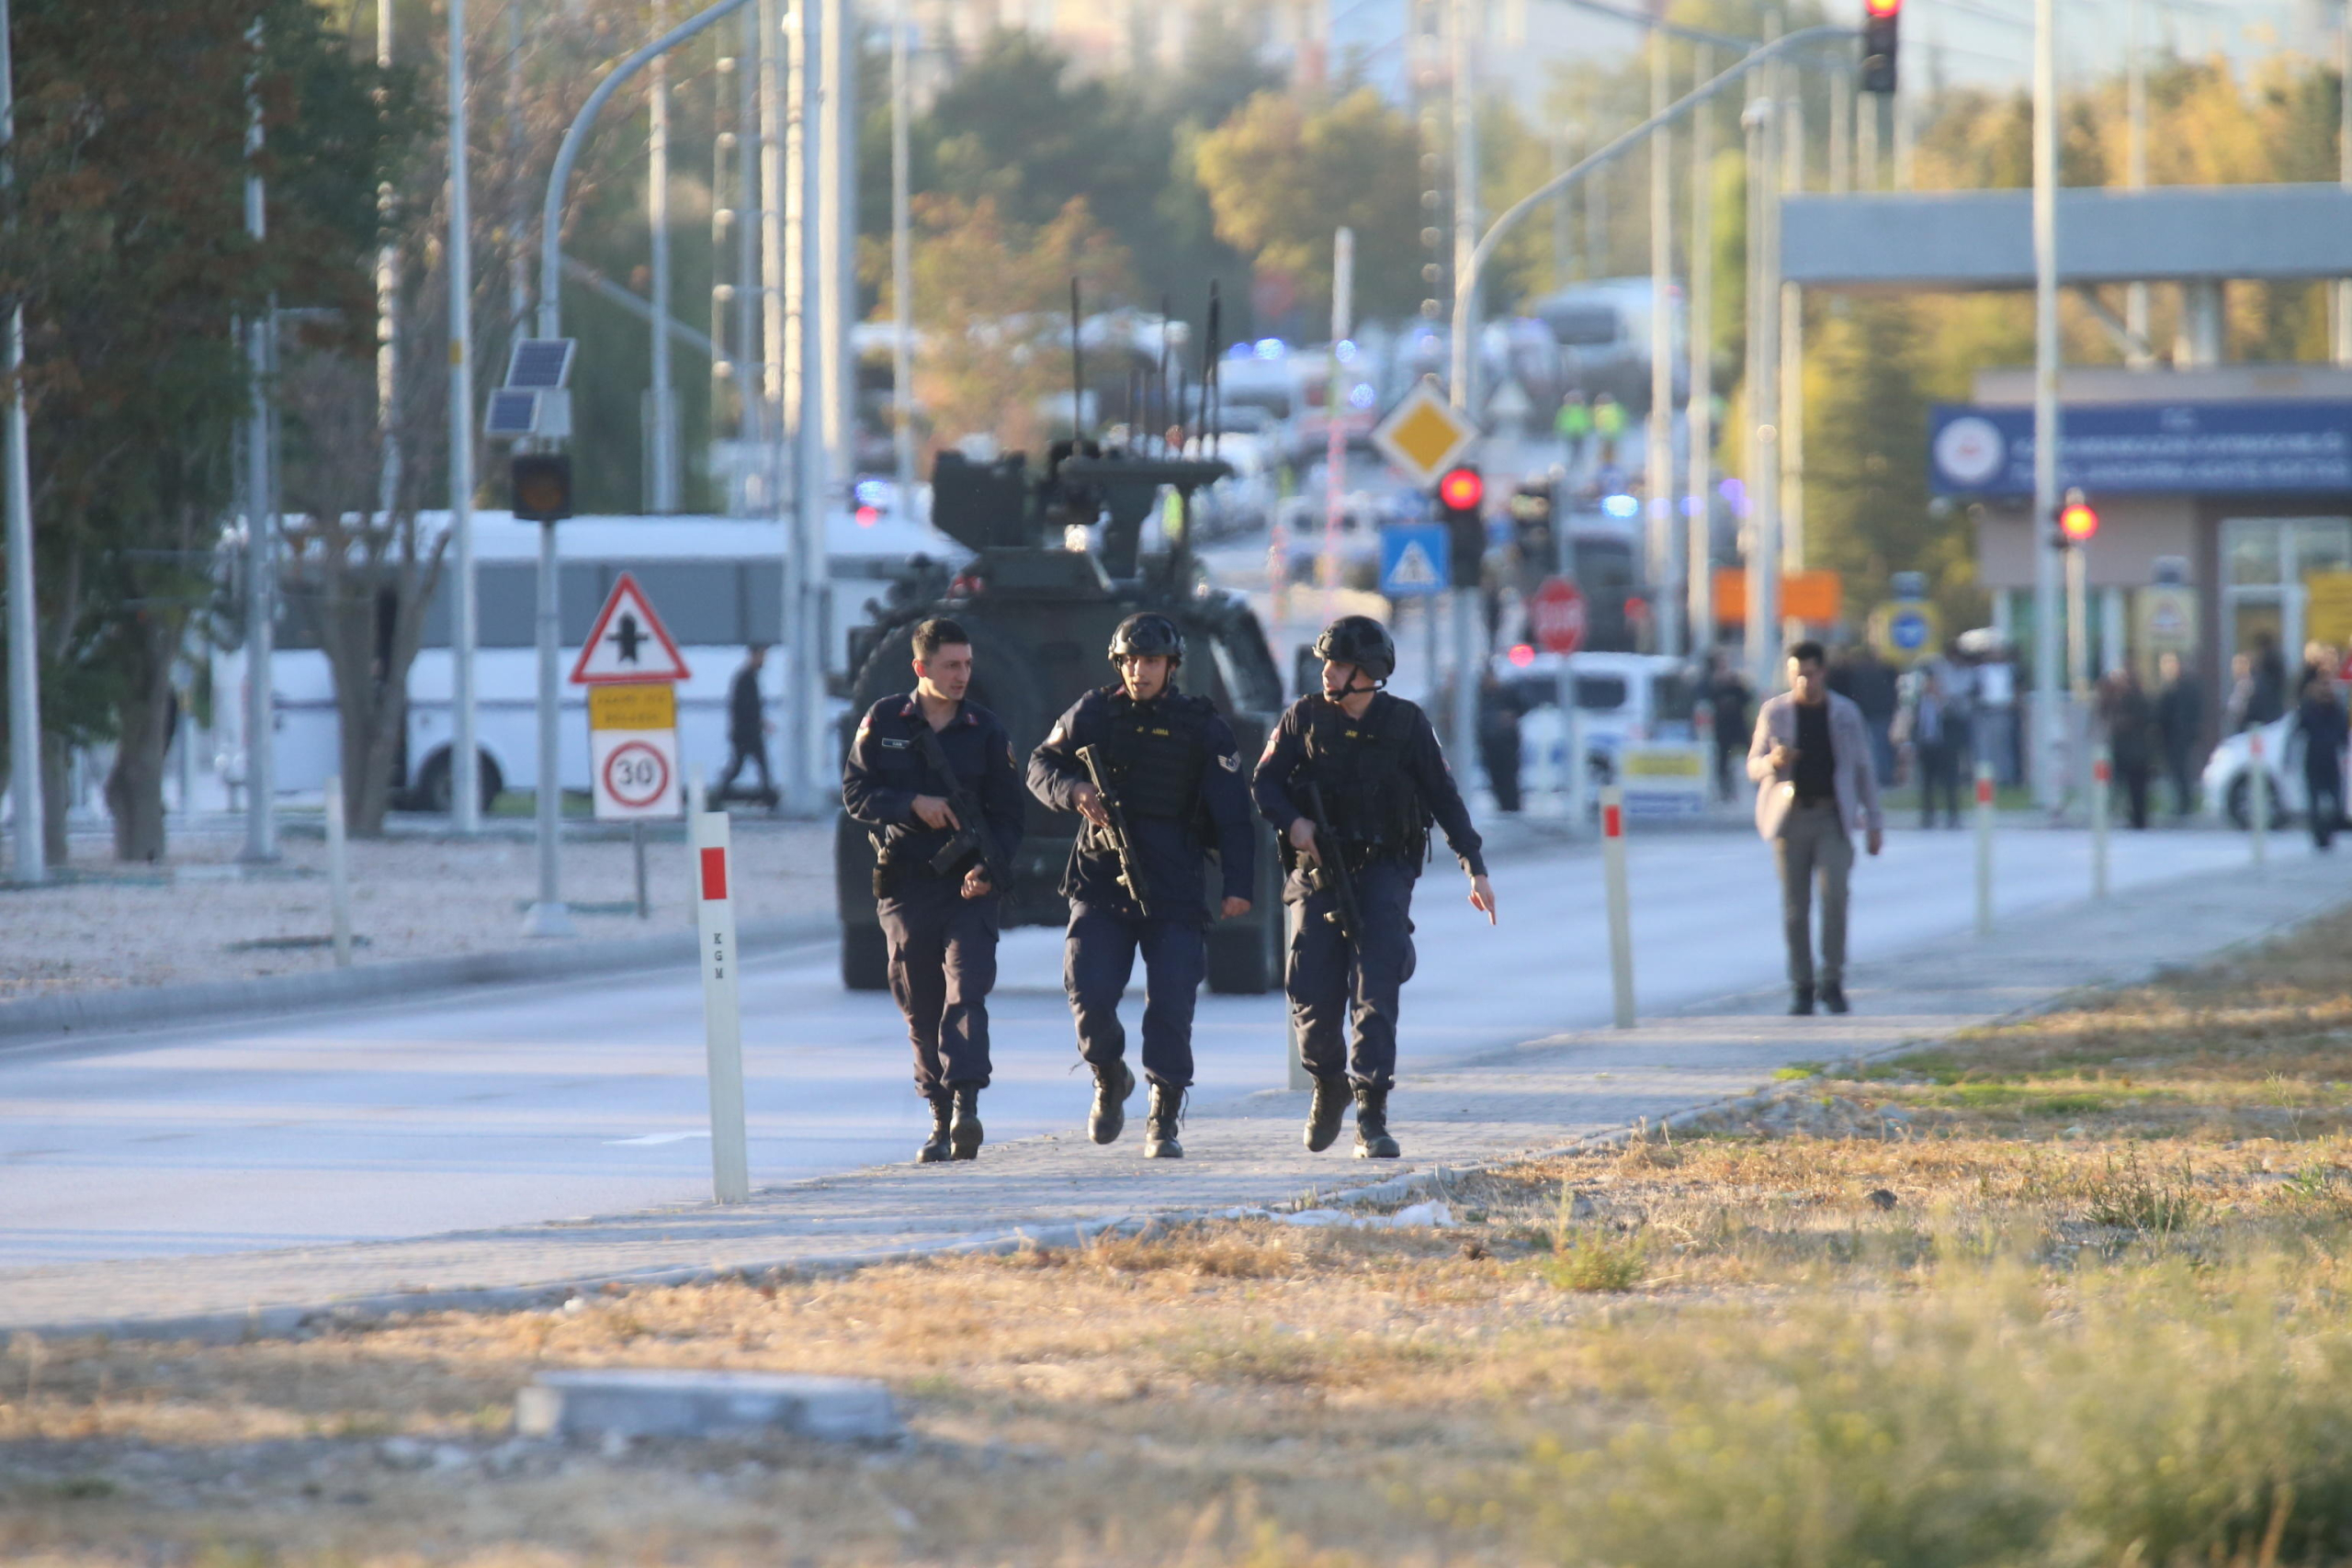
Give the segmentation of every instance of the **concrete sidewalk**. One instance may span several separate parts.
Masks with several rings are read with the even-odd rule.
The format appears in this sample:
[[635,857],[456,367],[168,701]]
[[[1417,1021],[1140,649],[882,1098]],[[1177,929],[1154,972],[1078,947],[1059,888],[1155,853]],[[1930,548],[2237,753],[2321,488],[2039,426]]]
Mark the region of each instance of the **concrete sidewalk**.
[[2132,899],[2072,906],[1979,941],[1962,936],[1855,969],[1849,981],[1859,1012],[1848,1018],[1789,1019],[1779,988],[1729,997],[1634,1030],[1566,1033],[1409,1070],[1397,1088],[1391,1118],[1411,1158],[1387,1165],[1304,1153],[1297,1139],[1306,1095],[1280,1092],[1194,1100],[1182,1163],[1142,1161],[1137,1124],[1119,1145],[1097,1149],[1080,1130],[1084,1091],[1073,1084],[1069,1132],[988,1147],[977,1164],[885,1167],[764,1190],[738,1208],[692,1205],[582,1221],[354,1246],[0,1271],[0,1329],[228,1336],[286,1332],[314,1313],[539,1305],[605,1281],[665,1283],[782,1268],[830,1267],[933,1249],[1071,1238],[1075,1228],[1150,1214],[1198,1213],[1239,1204],[1275,1204],[1379,1182],[1399,1195],[1439,1166],[1463,1167],[1566,1145],[1757,1091],[1783,1066],[1867,1056],[2054,1003],[2083,987],[2132,979],[2266,935],[2345,902],[2352,890],[2330,860],[2282,860],[2260,879],[2243,870],[2185,878]]

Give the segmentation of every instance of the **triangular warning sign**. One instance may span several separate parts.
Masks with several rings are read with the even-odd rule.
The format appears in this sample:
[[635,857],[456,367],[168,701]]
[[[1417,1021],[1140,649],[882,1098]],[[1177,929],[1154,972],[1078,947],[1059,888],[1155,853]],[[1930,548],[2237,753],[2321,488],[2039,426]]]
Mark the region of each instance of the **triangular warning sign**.
[[583,646],[570,677],[571,683],[587,684],[686,680],[689,670],[644,592],[631,575],[624,571],[617,579]]
[[1435,587],[1441,585],[1442,580],[1429,553],[1419,540],[1408,540],[1401,548],[1394,567],[1388,575],[1389,583],[1396,587]]

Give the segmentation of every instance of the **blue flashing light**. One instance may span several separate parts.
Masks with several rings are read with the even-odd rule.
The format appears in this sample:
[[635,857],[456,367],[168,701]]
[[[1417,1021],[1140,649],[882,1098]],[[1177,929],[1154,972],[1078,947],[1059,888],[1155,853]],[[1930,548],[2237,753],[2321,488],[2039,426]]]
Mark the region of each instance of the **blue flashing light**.
[[1610,517],[1621,519],[1630,519],[1637,516],[1640,510],[1639,501],[1631,494],[1620,493],[1605,497],[1601,502],[1601,510]]
[[1237,341],[1228,346],[1225,353],[1225,357],[1236,359],[1247,359],[1252,357],[1254,353],[1253,345],[1246,341]]
[[1358,355],[1358,345],[1351,340],[1342,340],[1334,345],[1334,355],[1341,364],[1351,364]]
[[1286,346],[1282,340],[1275,338],[1265,338],[1256,341],[1252,351],[1257,358],[1270,360],[1283,357],[1286,351]]
[[1350,406],[1358,410],[1364,410],[1373,407],[1376,400],[1376,393],[1372,386],[1359,383],[1350,390],[1347,400]]
[[887,481],[873,478],[858,480],[854,488],[854,493],[857,502],[865,507],[881,508],[890,498],[891,485]]

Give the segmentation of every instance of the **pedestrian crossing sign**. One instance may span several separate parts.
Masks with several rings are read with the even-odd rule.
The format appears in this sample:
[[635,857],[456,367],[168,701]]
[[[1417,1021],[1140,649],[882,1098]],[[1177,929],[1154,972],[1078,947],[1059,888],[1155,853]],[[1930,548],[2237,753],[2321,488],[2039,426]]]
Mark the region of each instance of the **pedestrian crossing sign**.
[[1442,524],[1391,525],[1381,529],[1380,593],[1391,600],[1443,593],[1451,587],[1451,560],[1447,530]]

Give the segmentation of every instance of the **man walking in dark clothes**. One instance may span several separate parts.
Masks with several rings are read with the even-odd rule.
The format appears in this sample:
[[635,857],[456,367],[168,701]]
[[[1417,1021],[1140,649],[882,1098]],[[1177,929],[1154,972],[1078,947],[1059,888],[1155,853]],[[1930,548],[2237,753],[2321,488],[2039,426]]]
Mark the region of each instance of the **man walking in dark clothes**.
[[[1222,893],[1217,917],[1233,919],[1250,912],[1255,848],[1251,807],[1233,731],[1207,697],[1182,694],[1172,683],[1185,650],[1181,630],[1167,615],[1148,612],[1127,617],[1114,633],[1109,653],[1121,680],[1086,694],[1064,714],[1029,760],[1028,787],[1050,809],[1078,812],[1086,822],[1072,849],[1061,890],[1070,902],[1064,977],[1083,1058],[1097,1080],[1089,1134],[1103,1145],[1118,1138],[1136,1078],[1125,1061],[1125,1036],[1117,1010],[1139,950],[1147,969],[1140,1058],[1150,1085],[1146,1158],[1182,1158],[1180,1130],[1184,1096],[1193,1080],[1192,1027],[1197,994],[1206,971],[1206,855],[1216,851]],[[1114,807],[1142,887],[1128,887],[1114,828]],[[1108,801],[1086,765],[1091,759],[1112,795]]]
[[772,726],[765,720],[760,676],[767,649],[765,644],[749,644],[745,660],[731,680],[729,701],[729,758],[712,792],[714,800],[728,799],[737,776],[747,761],[756,768],[760,782],[759,799],[772,808],[777,802],[765,748],[765,738]]
[[[1792,691],[1769,699],[1759,710],[1748,756],[1748,774],[1757,784],[1756,821],[1759,836],[1772,845],[1780,875],[1792,1015],[1811,1015],[1817,997],[1832,1014],[1849,1010],[1842,984],[1847,953],[1847,914],[1856,833],[1864,834],[1870,855],[1883,850],[1883,820],[1866,723],[1858,705],[1826,687],[1824,649],[1817,642],[1804,641],[1791,648],[1787,665]],[[1822,906],[1820,965],[1816,971],[1812,951],[1811,904],[1817,877]]]
[[[879,860],[875,878],[878,917],[888,944],[889,986],[909,1026],[916,1086],[933,1110],[933,1133],[917,1156],[920,1163],[976,1158],[984,1138],[976,1100],[991,1077],[987,998],[993,986],[1003,888],[992,884],[985,863],[992,847],[997,863],[1011,865],[1022,836],[1023,803],[1007,733],[993,713],[966,699],[974,663],[969,637],[954,620],[933,618],[916,626],[912,642],[917,685],[908,695],[883,698],[864,715],[844,765],[843,801],[850,818],[867,826]],[[979,822],[963,820],[954,802],[958,794],[978,809]],[[978,841],[983,829],[993,845]]]
[[[1386,1102],[1394,1078],[1400,988],[1413,970],[1409,906],[1434,818],[1470,880],[1469,902],[1494,921],[1497,903],[1476,834],[1427,716],[1415,705],[1381,690],[1396,667],[1396,649],[1385,627],[1369,617],[1351,615],[1330,624],[1314,647],[1325,662],[1320,693],[1301,698],[1280,718],[1253,774],[1253,796],[1287,847],[1284,901],[1299,906],[1285,978],[1291,1015],[1316,1092],[1304,1138],[1310,1152],[1327,1149],[1338,1135],[1351,1088],[1357,1113],[1356,1157],[1397,1158],[1400,1147],[1386,1127]],[[1322,874],[1325,855],[1342,865],[1352,889],[1356,932],[1345,932],[1335,878]],[[1329,838],[1313,819],[1318,795]],[[1354,1025],[1351,1055],[1343,1034],[1347,1023]]]

